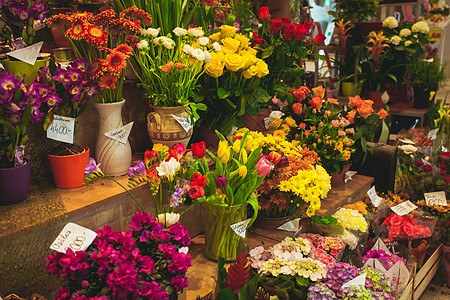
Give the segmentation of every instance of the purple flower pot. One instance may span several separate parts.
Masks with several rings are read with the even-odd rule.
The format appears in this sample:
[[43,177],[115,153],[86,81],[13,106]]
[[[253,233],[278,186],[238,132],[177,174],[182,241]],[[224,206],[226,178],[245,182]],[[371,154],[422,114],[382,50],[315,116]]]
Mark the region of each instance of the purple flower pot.
[[25,159],[26,163],[20,166],[12,168],[0,169],[0,205],[6,205],[18,203],[26,199],[29,192],[30,186],[30,172],[31,170],[29,161]]

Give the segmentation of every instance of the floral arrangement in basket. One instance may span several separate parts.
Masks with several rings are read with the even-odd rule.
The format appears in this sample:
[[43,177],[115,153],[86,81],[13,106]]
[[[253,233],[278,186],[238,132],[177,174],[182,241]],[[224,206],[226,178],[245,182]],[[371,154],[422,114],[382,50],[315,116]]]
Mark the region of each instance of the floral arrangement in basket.
[[368,224],[364,216],[356,210],[352,209],[344,208],[340,208],[331,216],[337,220],[338,229],[332,234],[336,235],[353,250],[357,247],[361,234],[368,232]]
[[189,283],[185,276],[188,269],[192,264],[190,254],[187,253],[187,247],[190,243],[189,234],[185,227],[177,223],[165,228],[148,214],[138,212],[132,219],[130,226],[132,230],[116,232],[109,226],[97,231],[97,236],[91,245],[84,251],[73,252],[69,247],[65,253],[57,252],[48,256],[46,269],[52,274],[64,280],[64,286],[59,290],[58,295],[55,299],[147,299],[169,299],[187,287]]
[[346,246],[339,238],[334,237],[324,236],[317,234],[308,233],[306,234],[300,234],[299,237],[305,238],[311,241],[314,248],[311,253],[311,257],[322,262],[323,263],[328,266],[328,265],[333,264],[339,261],[341,257]]
[[431,236],[431,232],[429,227],[423,225],[417,224],[416,219],[408,215],[404,216],[400,216],[394,213],[387,217],[382,224],[384,226],[388,229],[388,237],[383,241],[392,241],[395,239],[409,239],[407,240],[422,238],[426,238]]
[[[291,216],[296,214],[301,215],[302,206],[307,205],[305,208],[306,212],[309,216],[314,215],[317,210],[321,208],[321,200],[325,198],[331,187],[330,182],[330,178],[324,168],[317,164],[318,160],[317,154],[313,151],[301,147],[297,141],[290,142],[285,139],[286,133],[290,130],[288,125],[282,129],[278,129],[272,134],[265,136],[258,132],[250,132],[252,148],[262,145],[262,151],[274,165],[274,169],[268,174],[257,190],[258,194],[258,200],[261,216],[272,218]],[[238,134],[245,129],[241,129],[236,132]],[[288,118],[286,123],[291,123]]]
[[76,55],[78,59],[86,58],[89,63],[93,65],[93,72],[90,79],[98,83],[100,90],[96,98],[96,102],[103,103],[120,102],[122,99],[122,90],[124,78],[124,70],[127,64],[127,60],[132,54],[133,49],[137,43],[136,38],[136,33],[140,31],[141,25],[146,26],[151,24],[151,16],[142,10],[139,10],[134,6],[123,11],[117,16],[113,10],[109,9],[95,15],[91,13],[77,13],[69,15],[63,14],[56,15],[48,20],[48,24],[57,23],[62,20],[67,20],[72,22],[72,26],[64,33],[71,43]]
[[402,261],[406,266],[406,259],[402,258],[395,254],[389,254],[385,252],[386,251],[379,249],[381,250],[369,250],[363,257],[363,264],[364,264],[370,259],[375,259],[381,263],[386,270],[388,270],[393,266],[399,261]]

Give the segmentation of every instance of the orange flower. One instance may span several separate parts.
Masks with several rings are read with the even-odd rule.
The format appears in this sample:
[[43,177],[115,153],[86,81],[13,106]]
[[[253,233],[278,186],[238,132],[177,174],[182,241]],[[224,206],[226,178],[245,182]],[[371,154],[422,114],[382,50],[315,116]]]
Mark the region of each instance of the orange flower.
[[113,9],[108,9],[96,15],[95,14],[94,20],[93,22],[100,25],[104,25],[108,22],[107,21],[115,17],[116,15],[116,14]]
[[123,44],[118,45],[115,49],[117,51],[121,52],[127,56],[130,56],[132,53],[132,47],[128,46],[130,45]]
[[89,22],[93,22],[94,21],[94,17],[92,13],[88,12],[84,12],[80,13],[76,13],[71,15],[71,18],[74,20],[81,20]]
[[170,61],[167,63],[162,67],[161,66],[161,70],[167,73],[167,72],[171,71],[174,65],[175,64],[171,61]]
[[344,54],[346,54],[347,50],[347,40],[351,35],[348,34],[348,31],[352,29],[354,27],[353,25],[346,27],[351,23],[348,20],[345,24],[343,19],[341,19],[341,20],[335,23],[335,33],[337,33],[333,36],[335,37],[339,40],[339,44],[343,50]]
[[100,45],[106,43],[108,39],[108,36],[105,30],[103,30],[99,27],[94,25],[90,25],[88,28],[88,32],[86,35],[86,40],[90,43],[97,44],[95,45]]
[[104,62],[109,72],[114,75],[119,75],[126,66],[127,62],[126,63],[126,58],[127,58],[125,54],[121,52],[112,50],[114,51],[106,57],[105,62]]
[[97,78],[104,74],[104,73],[106,70],[106,66],[104,65],[104,61],[100,59],[96,59],[91,65],[92,66],[91,77],[92,78]]
[[135,5],[131,7],[126,9],[120,13],[120,17],[124,18],[129,12],[131,15],[132,20],[139,20],[140,24],[144,25],[142,26],[147,26],[151,25],[152,21],[152,18],[150,14],[141,9],[138,9]]
[[77,20],[73,22],[72,27],[67,30],[65,35],[70,38],[75,40],[79,40],[85,38],[89,28],[89,24],[85,21],[81,20]]
[[338,99],[331,98],[327,98],[327,101],[330,103],[334,104],[338,104]]
[[117,81],[117,77],[110,74],[105,74],[100,77],[98,84],[101,89],[115,89],[116,87],[115,85]]
[[306,124],[302,122],[302,123],[299,124],[299,128],[302,129],[306,127]]
[[324,87],[323,86],[319,86],[319,87],[312,88],[312,90],[314,94],[314,96],[317,96],[323,98],[325,94],[325,90],[326,91]]
[[322,98],[318,96],[314,96],[309,102],[309,104],[313,106],[315,109],[320,110],[320,109],[322,106]]
[[356,114],[357,111],[355,109],[351,110],[349,113],[348,111],[347,118],[350,122],[350,123],[354,123]]
[[310,135],[310,130],[305,130],[305,135],[308,136]]
[[298,102],[294,103],[294,105],[293,103],[292,108],[295,114],[301,114],[302,112],[302,110],[303,104],[302,104]]
[[182,61],[178,62],[175,66],[175,67],[177,70],[181,70],[187,67],[182,63],[180,62]]
[[133,22],[127,19],[123,18],[119,18],[119,19],[110,20],[110,25],[113,26],[119,26],[130,30],[134,32],[139,31],[141,28],[141,26],[139,26],[139,21]]
[[378,114],[381,119],[383,119],[389,115],[389,113],[384,109],[380,109],[380,112],[379,110]]
[[146,176],[153,185],[154,186],[159,186],[160,182],[160,178],[156,169],[157,165],[156,163],[154,166],[146,171]]
[[358,111],[360,115],[364,118],[365,118],[374,111],[373,106],[372,108],[373,101],[369,100],[365,100],[360,107],[357,108]]
[[374,46],[368,48],[369,52],[372,52],[374,61],[375,68],[377,69],[379,65],[379,59],[381,55],[384,51],[384,48],[389,47],[391,47],[389,45],[384,43],[384,42],[390,40],[384,36],[382,31],[378,32],[380,33],[373,33],[373,37],[369,39],[368,43],[372,43],[373,45]]
[[348,97],[349,99],[349,106],[352,107],[356,107],[354,106],[359,107],[363,102],[363,100],[359,97],[361,96],[357,95],[354,97]]
[[295,97],[297,101],[301,101],[305,99],[305,98],[309,93],[310,92],[309,88],[305,86],[301,86],[299,89],[295,89],[290,91],[291,94]]
[[67,20],[71,22],[73,21],[72,17],[70,15],[62,14],[58,14],[49,18],[46,23],[49,25],[50,25],[54,22],[58,24],[60,20]]

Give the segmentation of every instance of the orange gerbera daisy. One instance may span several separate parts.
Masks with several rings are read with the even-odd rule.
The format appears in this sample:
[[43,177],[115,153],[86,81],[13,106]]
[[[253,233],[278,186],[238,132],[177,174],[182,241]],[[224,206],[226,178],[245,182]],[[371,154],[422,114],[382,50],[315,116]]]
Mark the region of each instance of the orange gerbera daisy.
[[115,19],[110,21],[110,25],[115,26],[116,26],[131,30],[131,31],[136,32],[140,30],[141,28],[140,24],[139,26],[139,21],[133,22],[127,19],[123,18],[118,18],[120,19]]
[[99,80],[98,84],[101,89],[115,89],[116,87],[117,77],[107,73],[107,74],[102,75]]
[[73,21],[72,17],[70,15],[62,14],[58,14],[51,17],[47,20],[47,24],[50,25],[55,22],[58,24],[60,21],[64,20]]
[[121,44],[117,46],[114,50],[122,53],[126,55],[126,56],[130,56],[132,53],[132,47],[128,45],[124,44]]
[[123,11],[120,13],[120,17],[123,18],[129,13],[130,13],[132,21],[133,20],[139,20],[140,22],[143,26],[147,26],[151,25],[152,21],[152,18],[150,14],[141,9],[139,9],[135,6],[128,8]]
[[72,14],[71,17],[74,20],[81,20],[89,22],[92,22],[94,19],[94,17],[92,13],[88,12],[84,12],[80,13]]
[[93,22],[100,25],[105,25],[107,20],[114,18],[116,15],[116,14],[113,9],[109,9],[100,13],[95,16]]
[[97,78],[104,74],[105,70],[106,72],[106,67],[104,64],[103,60],[99,59],[96,59],[91,65],[92,67],[91,78]]
[[113,52],[107,56],[105,60],[105,64],[109,72],[114,75],[119,75],[126,66],[126,61],[127,57],[124,53],[117,51],[113,50]]
[[90,24],[83,20],[75,20],[72,25],[73,26],[66,31],[66,36],[70,38],[76,40],[84,39],[88,31],[89,25]]
[[90,43],[97,44],[95,45],[100,45],[106,43],[108,39],[108,35],[107,35],[106,31],[97,26],[93,25],[90,25],[88,29],[88,33],[86,35],[86,40]]

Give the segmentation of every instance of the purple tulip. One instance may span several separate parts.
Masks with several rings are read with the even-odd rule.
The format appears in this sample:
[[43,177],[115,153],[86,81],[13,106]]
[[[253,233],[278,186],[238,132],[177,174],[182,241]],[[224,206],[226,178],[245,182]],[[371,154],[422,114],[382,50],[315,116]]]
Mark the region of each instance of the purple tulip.
[[280,168],[284,168],[289,166],[289,161],[287,156],[283,155],[280,160],[278,164],[279,169]]
[[222,176],[219,176],[215,178],[215,182],[217,187],[221,189],[226,187],[227,183],[227,181],[226,177]]

